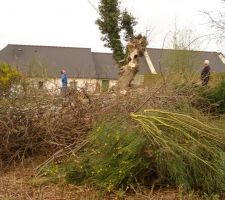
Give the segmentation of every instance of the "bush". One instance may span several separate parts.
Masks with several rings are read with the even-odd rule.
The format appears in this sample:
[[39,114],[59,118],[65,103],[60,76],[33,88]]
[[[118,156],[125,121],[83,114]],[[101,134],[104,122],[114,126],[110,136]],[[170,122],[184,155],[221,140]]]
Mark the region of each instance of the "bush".
[[157,110],[146,110],[145,115],[136,114],[132,114],[131,118],[136,121],[138,125],[133,121],[122,119],[111,118],[110,120],[103,119],[101,123],[97,123],[88,138],[89,144],[72,161],[61,165],[54,165],[46,170],[44,170],[44,174],[50,177],[64,177],[67,182],[80,185],[85,184],[92,185],[105,190],[110,191],[117,189],[124,189],[136,181],[149,186],[156,184],[160,186],[168,185],[178,187],[182,186],[187,191],[198,190],[204,193],[213,194],[222,194],[225,190],[225,134],[224,130],[217,129],[203,123],[187,115]]
[[[105,122],[96,126],[92,132],[90,136],[91,145],[86,149],[84,153],[81,157],[80,167],[85,170],[82,182],[96,185],[98,187],[107,189],[108,191],[128,185],[133,182],[141,172],[149,166],[149,162],[143,151],[145,145],[145,141],[143,137],[138,133],[138,129],[134,127],[129,125],[127,121],[114,120],[113,122]],[[76,172],[68,173],[68,180],[71,182],[77,182],[76,178],[77,174]]]
[[17,83],[20,78],[21,78],[21,74],[17,69],[12,67],[9,65],[5,63],[0,63],[0,95],[8,93],[11,88],[13,84]]
[[[60,166],[58,171],[61,173],[67,172],[65,173],[66,179],[69,183],[78,184],[86,184],[93,185],[111,192],[114,189],[125,188],[136,180],[141,173],[143,171],[148,168],[150,163],[143,151],[146,143],[144,138],[139,134],[137,127],[130,126],[129,122],[124,120],[120,121],[121,120],[105,121],[95,126],[89,137],[89,144],[79,156],[79,160],[77,162],[73,162],[72,168],[71,163],[67,163]],[[51,172],[46,174],[51,175]],[[55,176],[59,176],[56,173]]]
[[154,152],[151,159],[155,160],[157,172],[161,178],[161,184],[165,183],[170,185],[177,186],[181,185],[188,190],[197,189],[209,193],[221,193],[225,192],[225,168],[224,170],[225,162],[225,131],[210,126],[187,115],[157,110],[146,110],[146,115],[132,115],[132,118],[136,120],[144,130],[144,134],[148,140],[149,148]]
[[203,110],[211,113],[218,114],[224,114],[225,112],[225,75],[221,76],[220,81],[217,85],[211,88],[202,88],[197,91],[197,97],[195,100],[194,105]]

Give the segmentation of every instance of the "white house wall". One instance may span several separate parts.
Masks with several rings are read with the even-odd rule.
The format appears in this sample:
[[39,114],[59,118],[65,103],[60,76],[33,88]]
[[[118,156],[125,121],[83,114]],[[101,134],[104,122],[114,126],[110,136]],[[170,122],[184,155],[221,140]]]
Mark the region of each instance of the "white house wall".
[[110,88],[114,87],[117,83],[119,81],[115,80],[110,80],[109,85]]
[[[78,90],[82,88],[90,92],[95,92],[97,89],[97,85],[101,86],[100,87],[99,89],[103,88],[102,87],[102,80],[105,80],[103,79],[91,79],[73,78],[68,78],[68,87],[73,87],[74,85],[73,83],[75,82],[76,83],[76,87]],[[62,84],[61,82],[61,78],[51,78],[47,79],[41,78],[31,78],[30,81],[30,85],[33,87],[38,88],[39,86],[39,82],[43,82],[43,89],[44,89],[56,94],[60,93]],[[117,81],[118,80],[109,80],[109,88],[111,88],[116,85]]]
[[[68,78],[68,87],[74,86],[73,85],[74,81],[78,90],[82,88],[83,88],[88,91],[93,92],[95,91],[96,87],[97,79],[88,79]],[[48,90],[54,91],[55,90],[59,90],[60,92],[61,84],[62,86],[60,77],[56,79],[48,79],[44,84],[44,88]]]

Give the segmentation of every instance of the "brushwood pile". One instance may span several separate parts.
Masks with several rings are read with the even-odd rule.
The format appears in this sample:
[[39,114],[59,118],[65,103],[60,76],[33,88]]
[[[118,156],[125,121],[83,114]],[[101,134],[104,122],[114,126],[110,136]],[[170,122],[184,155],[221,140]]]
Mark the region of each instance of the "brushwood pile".
[[46,156],[46,160],[36,171],[36,182],[43,180],[58,182],[63,180],[70,184],[81,185],[89,185],[110,192],[117,190],[127,190],[138,185],[149,187],[182,187],[188,191],[194,190],[209,194],[223,194],[225,190],[225,135],[224,100],[225,82],[223,78],[218,84],[211,88],[194,87],[190,89],[182,86],[178,89],[171,89],[166,90],[162,87],[158,88],[129,90],[126,94],[118,94],[110,93],[85,95],[78,91],[63,97],[40,93],[13,99],[5,97],[1,99],[0,108],[0,160],[2,166],[6,166],[13,162],[20,162],[28,157],[41,155]]

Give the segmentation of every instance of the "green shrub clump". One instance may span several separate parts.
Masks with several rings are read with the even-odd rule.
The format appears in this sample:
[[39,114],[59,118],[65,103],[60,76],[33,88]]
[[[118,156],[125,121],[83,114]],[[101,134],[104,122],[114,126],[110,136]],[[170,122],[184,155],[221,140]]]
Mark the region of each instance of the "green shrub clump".
[[8,92],[11,88],[13,84],[17,83],[20,78],[21,78],[21,73],[15,68],[13,68],[9,65],[5,63],[1,63],[0,61],[0,94],[4,94]]
[[211,88],[202,88],[198,90],[195,105],[197,105],[197,107],[203,109],[201,110],[207,111],[211,113],[218,114],[224,114],[225,112],[225,75],[221,76],[220,81],[217,85]]
[[144,115],[132,114],[132,118],[137,121],[144,130],[144,133],[149,142],[149,147],[153,152],[152,158],[155,162],[158,176],[161,178],[160,184],[163,185],[178,186],[182,186],[187,190],[199,190],[210,194],[215,193],[222,194],[225,190],[225,131],[217,128],[212,127],[188,115],[151,109],[150,110],[146,110]]
[[102,122],[95,125],[88,138],[88,145],[80,151],[77,158],[71,162],[57,167],[52,167],[48,174],[60,177],[65,177],[67,182],[75,184],[86,184],[96,186],[109,192],[116,189],[124,189],[137,181],[148,186],[168,186],[182,187],[188,191],[197,190],[210,194],[222,194],[225,190],[225,134],[224,130],[212,127],[188,115],[160,110],[150,109],[141,114],[131,114],[131,119],[122,120],[113,118],[109,120],[103,119]]
[[90,145],[81,153],[79,161],[75,164],[73,169],[66,174],[66,178],[70,183],[81,184],[89,184],[97,186],[100,188],[104,188],[108,191],[112,191],[114,189],[125,187],[134,181],[141,172],[149,167],[149,160],[143,152],[144,148],[146,144],[145,140],[138,132],[137,127],[131,126],[125,121],[114,120],[115,121],[104,122],[95,126],[89,137]]

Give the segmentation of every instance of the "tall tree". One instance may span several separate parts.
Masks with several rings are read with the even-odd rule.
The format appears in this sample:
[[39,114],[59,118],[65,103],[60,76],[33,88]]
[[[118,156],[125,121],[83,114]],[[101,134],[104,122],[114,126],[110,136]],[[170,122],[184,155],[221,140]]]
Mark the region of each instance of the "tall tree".
[[[121,10],[120,4],[120,0],[101,0],[99,6],[99,12],[100,16],[96,23],[99,27],[102,34],[102,39],[105,43],[105,46],[110,48],[113,53],[113,57],[117,63],[120,69],[119,73],[120,77],[117,86],[117,90],[123,90],[129,87],[136,74],[138,71],[138,58],[143,56],[145,50],[147,45],[147,38],[140,34],[135,36],[134,27],[137,23],[135,17],[125,9],[126,10]],[[125,41],[127,43],[126,47],[122,46]]]

